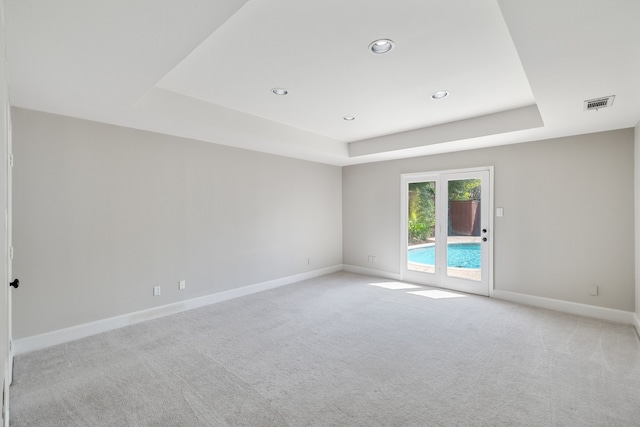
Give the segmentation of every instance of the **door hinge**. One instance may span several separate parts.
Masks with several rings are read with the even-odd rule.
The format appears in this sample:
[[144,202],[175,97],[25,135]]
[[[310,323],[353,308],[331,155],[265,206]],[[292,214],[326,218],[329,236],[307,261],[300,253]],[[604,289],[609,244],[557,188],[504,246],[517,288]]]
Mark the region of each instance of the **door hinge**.
[[13,167],[14,165],[14,159],[13,154],[9,154],[9,167]]
[[10,246],[9,249],[9,258],[12,260],[14,257],[14,250],[13,246]]

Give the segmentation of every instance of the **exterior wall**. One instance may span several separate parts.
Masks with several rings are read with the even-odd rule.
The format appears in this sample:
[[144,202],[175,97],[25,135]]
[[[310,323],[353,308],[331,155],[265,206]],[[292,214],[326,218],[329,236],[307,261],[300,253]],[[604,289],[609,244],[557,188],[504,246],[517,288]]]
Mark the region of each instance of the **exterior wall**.
[[[633,129],[614,131],[446,154],[343,167],[343,253],[345,265],[376,269],[382,273],[400,274],[400,174],[488,166],[495,167],[495,207],[504,207],[504,216],[494,218],[494,288],[499,290],[628,311],[634,311],[634,196]],[[599,296],[589,296],[589,285],[599,285]],[[375,256],[377,263],[373,265],[367,262],[369,255]]]
[[[21,338],[82,324],[341,264],[342,226],[341,168],[109,125],[14,108],[14,272],[23,282],[14,299],[14,335]],[[152,287],[162,286],[162,296],[152,297]],[[186,279],[186,290],[178,291],[178,281]]]

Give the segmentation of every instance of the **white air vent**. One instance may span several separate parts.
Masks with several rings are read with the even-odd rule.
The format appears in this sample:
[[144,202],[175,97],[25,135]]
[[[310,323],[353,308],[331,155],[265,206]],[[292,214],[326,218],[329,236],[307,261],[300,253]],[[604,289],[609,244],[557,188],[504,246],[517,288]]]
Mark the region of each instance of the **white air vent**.
[[584,111],[593,110],[597,110],[603,108],[610,107],[613,103],[615,95],[599,98],[584,101]]

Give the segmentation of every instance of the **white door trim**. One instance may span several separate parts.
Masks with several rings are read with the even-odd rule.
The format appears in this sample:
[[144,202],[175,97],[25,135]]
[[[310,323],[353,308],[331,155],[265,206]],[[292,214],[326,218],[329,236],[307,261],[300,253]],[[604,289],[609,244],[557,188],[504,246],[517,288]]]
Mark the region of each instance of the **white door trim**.
[[10,402],[10,386],[12,381],[13,369],[13,357],[12,326],[11,322],[12,318],[12,293],[9,284],[11,280],[12,270],[12,262],[10,254],[12,244],[11,239],[11,181],[12,173],[11,169],[12,163],[12,137],[10,107],[9,102],[6,100],[4,117],[6,134],[1,137],[4,139],[3,148],[4,152],[1,157],[4,161],[3,170],[5,174],[5,180],[4,185],[6,185],[2,192],[4,198],[3,202],[5,209],[5,219],[3,235],[4,253],[4,258],[1,262],[6,263],[4,282],[2,289],[6,292],[6,306],[4,323],[3,327],[7,327],[7,350],[6,359],[3,368],[3,390],[2,415],[4,427],[8,427],[10,414],[9,406]]
[[[13,248],[12,231],[12,180],[14,163],[12,145],[12,131],[11,108],[8,101],[6,108],[7,122],[7,174],[6,183],[7,187],[6,214],[5,227],[6,225],[7,251],[7,271],[8,281],[13,281],[13,273],[12,269],[14,252]],[[14,356],[12,330],[13,332],[12,321],[12,289],[10,288],[7,296],[8,336],[8,381],[10,386],[12,384],[13,374],[13,362]]]

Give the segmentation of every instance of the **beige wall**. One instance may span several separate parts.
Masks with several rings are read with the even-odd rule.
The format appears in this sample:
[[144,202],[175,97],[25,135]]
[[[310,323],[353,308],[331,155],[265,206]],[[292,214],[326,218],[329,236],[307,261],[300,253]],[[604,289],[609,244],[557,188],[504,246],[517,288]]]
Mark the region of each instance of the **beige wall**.
[[[20,338],[200,296],[342,264],[341,168],[21,109],[14,109],[14,219],[15,273],[23,282],[14,299],[14,335]],[[162,285],[162,297],[152,297],[152,286]],[[178,292],[178,280],[187,280],[187,290]]]
[[[439,155],[343,167],[343,264],[372,268],[367,262],[368,255],[376,255],[377,263],[373,267],[386,272],[399,273],[400,253],[400,175],[406,173],[488,166],[495,166],[495,207],[504,207],[504,217],[494,219],[494,284],[496,289],[629,311],[634,311],[634,190],[633,129],[616,131]],[[587,295],[591,284],[600,286],[600,296]]]

